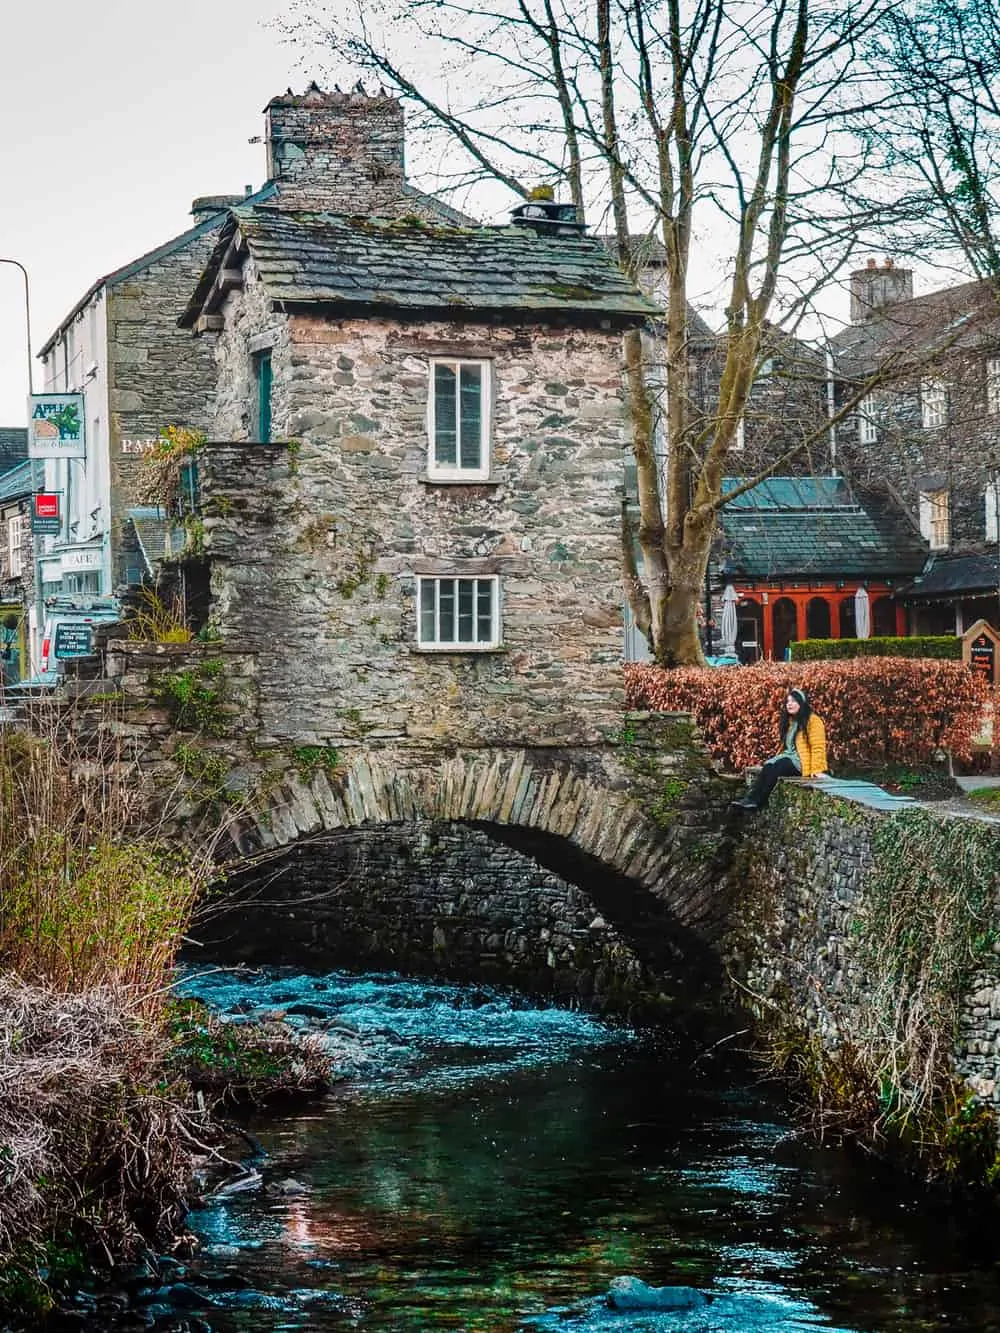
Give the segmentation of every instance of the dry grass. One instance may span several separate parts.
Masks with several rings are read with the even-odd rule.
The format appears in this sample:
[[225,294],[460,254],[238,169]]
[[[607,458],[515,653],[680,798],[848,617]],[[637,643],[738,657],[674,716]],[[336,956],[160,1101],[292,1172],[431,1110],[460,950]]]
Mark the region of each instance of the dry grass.
[[74,994],[24,984],[12,976],[0,977],[0,1308],[29,1291],[35,1304],[44,1288],[39,1275],[52,1269],[52,1247],[65,1248],[68,1239],[82,1258],[125,1259],[147,1243],[169,1244],[183,1218],[193,1152],[200,1151],[205,1118],[185,1105],[179,1089],[160,1084],[161,1045],[154,1030],[122,1002],[121,993],[106,988]]

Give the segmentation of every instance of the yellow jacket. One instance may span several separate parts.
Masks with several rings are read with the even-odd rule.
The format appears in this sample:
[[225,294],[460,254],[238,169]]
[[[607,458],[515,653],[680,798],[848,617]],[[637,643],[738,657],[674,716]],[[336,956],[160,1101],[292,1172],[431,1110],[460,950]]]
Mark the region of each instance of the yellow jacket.
[[827,771],[826,739],[824,722],[814,711],[809,717],[804,728],[799,727],[795,737],[795,746],[801,765],[801,778],[808,778]]

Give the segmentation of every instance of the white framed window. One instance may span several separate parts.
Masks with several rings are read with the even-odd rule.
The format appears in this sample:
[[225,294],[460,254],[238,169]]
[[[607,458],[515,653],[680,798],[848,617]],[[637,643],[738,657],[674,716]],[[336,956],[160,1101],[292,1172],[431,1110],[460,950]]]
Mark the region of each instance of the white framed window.
[[1000,414],[1000,358],[991,358],[986,360],[985,367],[986,391],[986,402],[988,414]]
[[495,576],[478,577],[420,576],[418,580],[418,647],[426,649],[486,650],[500,645],[500,599],[499,578]]
[[989,543],[995,544],[1000,543],[1000,481],[995,479],[986,486],[984,501],[985,515],[985,540]]
[[878,432],[875,413],[875,404],[874,395],[868,393],[860,401],[857,409],[858,431],[859,443],[866,445],[875,444],[878,439]]
[[925,429],[935,429],[947,425],[947,387],[944,381],[939,379],[923,379],[920,388],[922,424]]
[[7,524],[9,577],[14,578],[22,576],[24,569],[24,526],[21,514],[13,514],[8,520]]
[[490,467],[491,362],[483,360],[433,359],[430,364],[430,386],[428,408],[428,476],[446,479],[479,480],[488,478]]
[[949,493],[946,488],[921,493],[919,501],[920,509],[920,528],[922,536],[926,539],[932,549],[946,549],[950,543],[950,512]]

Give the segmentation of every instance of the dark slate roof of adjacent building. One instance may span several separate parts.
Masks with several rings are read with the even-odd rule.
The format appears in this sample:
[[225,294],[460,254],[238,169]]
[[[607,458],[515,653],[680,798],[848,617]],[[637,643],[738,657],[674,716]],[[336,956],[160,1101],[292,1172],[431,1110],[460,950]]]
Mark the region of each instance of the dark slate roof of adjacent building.
[[416,218],[382,219],[257,208],[235,208],[181,323],[189,326],[210,309],[213,284],[231,243],[237,238],[251,255],[269,299],[282,308],[370,309],[420,311],[452,316],[463,312],[577,316],[635,323],[660,312],[657,306],[640,293],[611,260],[599,239],[580,235],[541,235],[528,226],[466,227],[431,224]]
[[873,312],[868,319],[848,326],[833,337],[831,343],[845,371],[862,373],[889,355],[897,370],[905,370],[907,363],[919,366],[938,353],[979,350],[1000,345],[1000,310],[995,285],[983,280],[964,283],[885,306]]
[[34,490],[33,465],[32,460],[25,460],[6,470],[0,477],[0,503],[24,497],[30,494]]
[[[93,283],[60,323],[37,354],[37,358],[43,358],[64,331],[102,288],[114,286],[129,279],[152,264],[184,248],[193,241],[217,228],[226,210],[220,209],[192,227],[152,250],[99,278]],[[272,198],[276,188],[274,182],[267,182],[258,192],[246,197],[250,202]]]
[[[927,547],[904,520],[868,496],[861,502],[842,477],[771,477],[727,503],[721,514],[721,557],[726,576],[757,580],[804,578],[913,577],[927,561]],[[729,492],[741,484],[741,478],[725,479],[724,490]]]
[[170,555],[176,556],[184,548],[185,534],[183,528],[167,516],[160,506],[141,506],[128,509],[127,517],[134,530],[139,549],[150,575],[155,576],[159,564]]
[[27,457],[27,450],[28,432],[26,427],[0,427],[0,473],[4,472],[15,466]]
[[1000,558],[996,552],[988,554],[956,555],[936,555],[924,572],[901,590],[908,596],[918,598],[930,598],[955,597],[967,593],[996,593],[1000,585]]

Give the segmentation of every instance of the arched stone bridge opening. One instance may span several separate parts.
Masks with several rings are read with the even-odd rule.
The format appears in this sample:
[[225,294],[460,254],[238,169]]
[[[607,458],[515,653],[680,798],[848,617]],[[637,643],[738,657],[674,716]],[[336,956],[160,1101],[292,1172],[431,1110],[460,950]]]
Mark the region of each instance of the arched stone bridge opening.
[[501,982],[633,1014],[663,1005],[690,988],[692,976],[718,996],[714,944],[727,925],[722,883],[728,847],[720,808],[725,798],[702,759],[664,752],[633,734],[628,750],[528,748],[456,752],[446,756],[358,752],[332,770],[272,772],[266,793],[235,834],[243,862],[220,890],[198,932],[199,957],[329,967],[382,967]]

